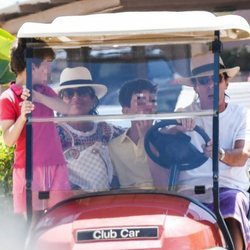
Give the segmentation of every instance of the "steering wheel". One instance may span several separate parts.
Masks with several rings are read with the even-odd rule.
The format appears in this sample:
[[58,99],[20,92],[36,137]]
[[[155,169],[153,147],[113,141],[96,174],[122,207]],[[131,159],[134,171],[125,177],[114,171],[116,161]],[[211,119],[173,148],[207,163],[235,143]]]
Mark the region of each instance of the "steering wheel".
[[[176,178],[179,171],[190,170],[199,167],[209,158],[201,152],[191,143],[191,137],[186,134],[182,132],[177,132],[176,134],[172,134],[161,132],[160,129],[170,125],[182,125],[175,120],[165,120],[157,123],[150,128],[147,132],[145,137],[144,146],[146,151],[148,155],[155,163],[164,168],[170,169],[170,176],[169,185],[171,186],[175,185]],[[194,131],[198,133],[203,139],[206,144],[210,141],[209,137],[203,129],[196,124]],[[152,149],[151,144],[153,147]],[[155,149],[157,152],[156,154]]]

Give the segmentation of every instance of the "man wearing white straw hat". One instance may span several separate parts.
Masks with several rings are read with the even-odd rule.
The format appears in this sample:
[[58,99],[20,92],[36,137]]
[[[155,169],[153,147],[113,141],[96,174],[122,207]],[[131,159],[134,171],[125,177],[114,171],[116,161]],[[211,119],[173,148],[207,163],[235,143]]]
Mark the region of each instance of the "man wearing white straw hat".
[[[249,188],[249,181],[246,164],[248,157],[245,143],[246,133],[246,121],[247,116],[246,109],[227,101],[225,92],[229,84],[229,80],[233,78],[239,71],[240,67],[226,68],[220,57],[219,84],[219,174],[220,196],[220,203],[221,211],[227,225],[236,249],[250,249],[250,227],[247,215],[249,208],[249,194],[247,191]],[[207,145],[199,146],[203,143],[196,133],[191,132],[196,124],[201,126],[208,134],[212,139],[212,117],[203,117],[192,119],[185,119],[181,120],[182,126],[177,126],[178,130],[187,132],[191,137],[194,144],[210,158],[200,167],[192,170],[181,172],[179,178],[179,187],[181,192],[186,192],[188,188],[201,185],[205,185],[206,193],[212,188],[212,140]],[[191,69],[192,75],[189,79],[185,78],[178,81],[185,85],[192,86],[199,97],[189,106],[183,109],[186,111],[197,111],[209,109],[213,109],[214,82],[213,78],[214,56],[211,52],[191,58]],[[201,200],[211,209],[213,210],[212,200]],[[197,197],[200,195],[193,194]]]

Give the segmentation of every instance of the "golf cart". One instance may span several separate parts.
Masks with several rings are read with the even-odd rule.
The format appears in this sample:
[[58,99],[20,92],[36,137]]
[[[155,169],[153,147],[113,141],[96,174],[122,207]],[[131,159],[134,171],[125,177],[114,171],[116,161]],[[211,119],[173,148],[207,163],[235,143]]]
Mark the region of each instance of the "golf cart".
[[[225,223],[221,215],[218,199],[219,176],[218,165],[218,97],[219,55],[222,49],[221,42],[234,41],[250,38],[250,26],[242,17],[233,15],[217,16],[208,12],[134,12],[57,17],[51,24],[33,23],[25,23],[18,32],[18,37],[29,39],[27,55],[27,87],[32,90],[32,66],[34,51],[46,49],[38,43],[33,42],[32,38],[43,39],[55,52],[55,58],[51,65],[51,81],[48,85],[57,90],[61,71],[67,67],[84,66],[90,70],[94,82],[105,84],[108,92],[100,101],[97,115],[59,115],[55,111],[53,117],[29,117],[26,127],[27,139],[26,191],[29,232],[25,248],[32,250],[51,250],[57,248],[61,250],[100,249],[110,250],[129,249],[235,249]],[[39,197],[46,205],[46,200],[55,194],[49,190],[40,190],[36,191],[32,189],[34,162],[32,157],[39,148],[33,141],[34,133],[33,126],[42,123],[51,123],[57,125],[91,121],[96,123],[104,122],[127,129],[131,121],[146,120],[154,122],[145,137],[145,152],[148,153],[146,167],[140,171],[150,171],[153,185],[143,185],[139,182],[126,185],[120,182],[129,176],[118,176],[117,166],[113,166],[113,173],[109,188],[86,190],[72,186],[72,190],[55,190],[61,193],[71,193],[67,197],[50,207],[44,207],[43,215],[34,221],[32,197]],[[211,49],[215,55],[213,67],[215,80],[213,109],[193,112],[176,112],[175,108],[182,85],[178,79],[189,78],[190,58],[195,54],[204,53]],[[149,79],[157,85],[159,97],[157,112],[150,114],[123,114],[118,101],[119,90],[124,81],[142,78]],[[167,126],[175,126],[180,118],[194,118],[200,116],[207,117],[213,124],[213,131],[205,131],[198,125],[193,133],[200,133],[202,145],[212,138],[213,144],[213,160],[206,158],[201,149],[194,148],[186,136],[173,139],[166,138],[159,131]],[[203,182],[193,187],[180,188],[179,176],[183,171],[198,168],[208,159],[211,163],[211,187],[210,193]],[[158,51],[167,63],[161,70],[153,63],[159,56],[152,57],[152,51]],[[212,212],[202,203],[206,201],[215,203],[215,213]],[[119,70],[121,75],[120,81],[111,81],[113,73]],[[186,96],[185,103],[179,104],[184,107],[193,101],[192,97]],[[119,68],[113,58],[113,54],[120,55]],[[170,97],[172,107],[166,110],[163,106],[168,102]],[[132,67],[128,67],[127,58],[134,62]],[[85,161],[78,163],[80,169],[84,168]],[[163,74],[170,68],[174,72],[170,74]],[[127,159],[131,166],[137,162]],[[49,145],[54,140],[48,137]],[[105,65],[101,64],[105,55]],[[109,57],[111,64],[106,64]],[[151,50],[151,56],[146,52]],[[173,99],[173,93],[178,96]],[[122,51],[126,51],[125,57]]]

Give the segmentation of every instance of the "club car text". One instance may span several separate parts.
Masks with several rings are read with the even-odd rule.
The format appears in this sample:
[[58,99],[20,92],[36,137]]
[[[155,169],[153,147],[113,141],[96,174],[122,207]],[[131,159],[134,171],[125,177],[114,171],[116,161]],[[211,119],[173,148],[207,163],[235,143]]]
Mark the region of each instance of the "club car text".
[[138,228],[126,228],[106,229],[86,230],[77,231],[77,241],[80,242],[86,241],[107,240],[113,240],[118,239],[120,240],[125,239],[152,238],[158,238],[158,227],[143,227]]

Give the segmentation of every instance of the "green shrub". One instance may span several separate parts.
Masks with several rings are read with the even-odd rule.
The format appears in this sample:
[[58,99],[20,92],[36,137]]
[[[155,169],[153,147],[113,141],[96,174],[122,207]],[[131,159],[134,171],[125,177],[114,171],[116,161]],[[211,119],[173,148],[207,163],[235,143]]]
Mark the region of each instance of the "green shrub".
[[13,155],[14,149],[14,147],[9,147],[4,144],[2,138],[2,133],[0,130],[0,191],[4,193],[5,195],[9,195],[11,193],[12,187],[12,168],[14,153]]

